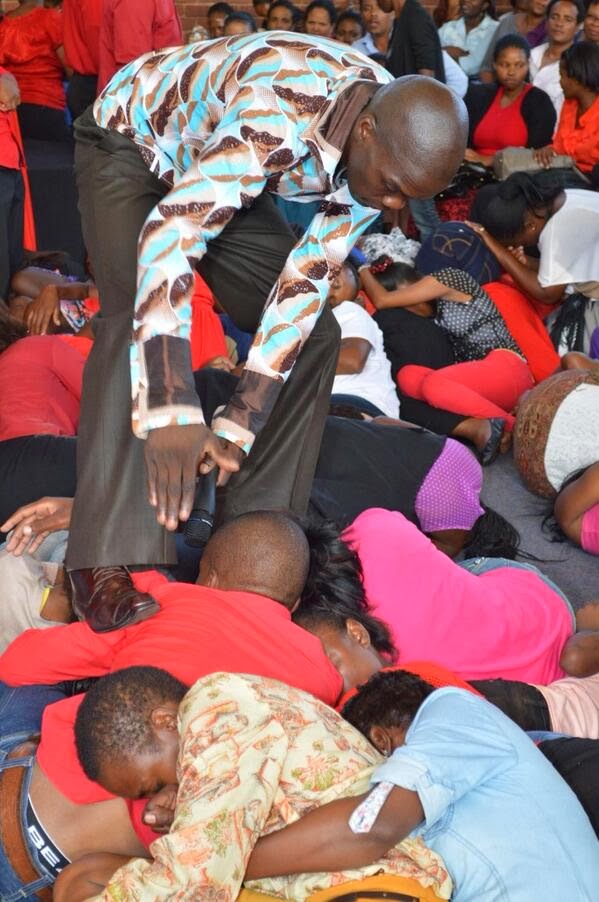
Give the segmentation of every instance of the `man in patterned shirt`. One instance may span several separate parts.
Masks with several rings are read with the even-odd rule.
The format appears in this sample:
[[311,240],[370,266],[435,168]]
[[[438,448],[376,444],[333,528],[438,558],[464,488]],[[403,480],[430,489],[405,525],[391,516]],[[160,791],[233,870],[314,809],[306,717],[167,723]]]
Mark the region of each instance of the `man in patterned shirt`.
[[[431,197],[448,183],[463,156],[468,119],[462,102],[432,79],[414,77],[393,81],[387,71],[346,46],[320,38],[271,32],[186,46],[143,56],[116,74],[96,103],[77,123],[77,175],[85,239],[95,269],[102,307],[95,344],[86,368],[79,433],[78,482],[67,561],[73,587],[75,612],[95,630],[109,630],[147,617],[156,609],[153,600],[134,591],[124,565],[168,564],[176,561],[171,533],[191,512],[197,473],[219,466],[221,485],[234,473],[223,501],[222,516],[226,519],[257,507],[306,509],[336,364],[340,333],[326,304],[329,283],[359,236],[383,209],[400,209],[409,197]],[[237,389],[226,409],[206,425],[191,371],[189,342],[193,269],[198,270],[238,327],[257,333]],[[299,242],[274,208],[270,193],[302,202],[322,199],[321,208]]]
[[[332,800],[365,792],[379,756],[369,742],[329,707],[307,694],[277,681],[255,676],[219,673],[201,679],[189,690],[163,670],[140,666],[119,671],[93,685],[80,707],[76,728],[78,754],[86,773],[119,796],[142,799],[167,785],[179,783],[174,805],[174,819],[169,833],[151,844],[152,860],[109,855],[81,859],[55,885],[55,900],[84,899],[101,890],[90,887],[110,883],[97,899],[148,902],[178,898],[235,902],[242,885],[248,860],[259,837],[297,820],[303,814]],[[311,892],[384,869],[414,879],[446,900],[451,894],[451,880],[440,858],[418,840],[408,839],[392,850],[384,862],[342,875],[314,874],[255,881],[254,888],[293,900],[306,899]]]

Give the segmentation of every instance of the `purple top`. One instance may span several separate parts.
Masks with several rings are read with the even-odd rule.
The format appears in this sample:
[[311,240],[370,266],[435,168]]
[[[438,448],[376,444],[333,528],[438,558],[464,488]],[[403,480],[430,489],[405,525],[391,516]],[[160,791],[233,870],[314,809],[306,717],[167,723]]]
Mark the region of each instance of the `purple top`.
[[531,49],[545,42],[546,40],[546,20],[542,20],[537,26],[526,34],[526,39],[530,45]]

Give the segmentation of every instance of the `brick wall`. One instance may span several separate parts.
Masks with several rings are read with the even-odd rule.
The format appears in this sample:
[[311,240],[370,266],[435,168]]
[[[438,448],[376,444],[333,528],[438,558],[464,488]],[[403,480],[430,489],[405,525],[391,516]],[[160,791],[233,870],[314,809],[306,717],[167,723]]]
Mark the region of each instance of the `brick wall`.
[[[206,25],[206,11],[214,0],[175,0],[182,22],[184,33],[187,36],[193,27],[198,24],[202,25]],[[253,9],[252,4],[252,0],[226,0],[237,10],[243,10],[252,13]],[[437,0],[421,0],[427,8],[432,9],[436,6]],[[296,4],[301,8],[305,8],[308,4],[309,0],[296,0]]]
[[[176,4],[182,23],[184,34],[186,37],[194,26],[198,24],[206,26],[206,11],[215,0],[175,0]],[[252,0],[227,0],[234,9],[241,11],[253,12]]]

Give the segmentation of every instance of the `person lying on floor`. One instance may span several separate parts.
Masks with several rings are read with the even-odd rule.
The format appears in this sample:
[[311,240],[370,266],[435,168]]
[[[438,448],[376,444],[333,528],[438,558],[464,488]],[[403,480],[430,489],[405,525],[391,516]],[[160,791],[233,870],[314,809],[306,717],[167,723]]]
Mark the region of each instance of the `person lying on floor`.
[[[342,536],[336,527],[325,524],[309,526],[308,534],[313,562],[309,584],[301,596],[303,602],[315,594],[333,600],[349,588],[357,605],[368,606],[389,625],[401,651],[401,660],[433,659],[467,679],[505,678],[545,685],[566,675],[587,676],[599,671],[599,604],[590,602],[574,613],[565,594],[533,565],[512,561],[500,555],[518,552],[509,523],[491,511],[483,511],[476,488],[478,474],[463,472],[452,506],[438,508],[436,491],[418,494],[416,508],[422,524],[431,530],[429,538],[400,513],[376,508],[362,512]],[[22,683],[41,679],[23,664],[24,643],[42,641],[27,634],[11,646],[18,651],[12,660]],[[459,553],[464,547],[477,557],[458,566],[447,555]],[[335,570],[341,559],[349,562],[342,589]],[[31,538],[17,531],[13,538],[19,551]],[[6,655],[0,659],[0,679],[9,679],[2,674]],[[496,557],[479,556],[485,547]]]
[[[405,429],[399,421],[364,421],[358,409],[334,407],[335,415],[327,418],[310,499],[310,515],[316,521],[331,520],[343,527],[350,525],[360,513],[372,507],[383,507],[400,512],[430,538],[438,548],[451,556],[516,558],[521,541],[518,532],[503,517],[483,503],[481,496],[483,480],[481,466],[469,449],[455,440],[417,429]],[[0,528],[10,534],[7,547],[12,554],[34,553],[50,531],[69,529],[72,499],[58,498],[43,498],[16,511]]]
[[589,902],[596,898],[599,875],[599,841],[575,795],[522,731],[492,705],[465,690],[452,687],[438,689],[413,674],[397,671],[374,675],[347,704],[342,713],[389,759],[373,774],[374,789],[360,797],[335,801],[310,813],[282,831],[277,831],[258,842],[245,876],[251,878],[327,870],[371,863],[401,839],[418,837],[443,857],[454,882],[453,902],[478,902],[490,898],[522,902],[543,898],[543,902],[562,902],[566,899]]
[[534,379],[523,352],[511,334],[502,316],[490,297],[472,277],[460,270],[450,267],[423,277],[408,267],[403,268],[402,279],[393,290],[388,290],[376,279],[376,273],[387,265],[395,266],[390,259],[373,263],[374,273],[367,266],[360,269],[361,283],[377,310],[405,308],[424,317],[435,317],[435,321],[447,334],[453,349],[455,361],[453,365],[436,368],[436,360],[431,356],[432,366],[410,364],[402,366],[396,376],[401,393],[444,410],[480,419],[488,419],[491,425],[489,444],[482,451],[483,463],[490,463],[498,451],[504,429],[510,432],[514,424],[512,411],[521,395],[534,385]]
[[599,461],[573,474],[562,486],[555,500],[554,507],[554,518],[564,536],[590,554],[599,555]]
[[332,281],[327,299],[341,330],[341,342],[335,377],[332,389],[332,404],[351,403],[373,416],[382,415],[395,418],[399,417],[399,402],[395,386],[391,378],[390,365],[383,346],[383,336],[378,326],[357,300],[360,284],[356,268],[347,260]]
[[[534,565],[497,558],[477,558],[457,565],[400,513],[375,508],[362,513],[343,534],[331,529],[311,534],[312,553],[320,562],[320,571],[314,567],[297,613],[311,596],[343,601],[349,594],[356,606],[366,608],[388,625],[400,653],[399,663],[410,660],[433,660],[467,680],[501,678],[545,685],[565,676],[590,676],[599,670],[599,604],[590,602],[574,613],[564,593]],[[347,562],[337,580],[334,563],[341,558]],[[358,557],[347,556],[348,546]]]
[[74,618],[68,595],[67,583],[63,579],[63,567],[57,563],[37,559],[31,555],[15,556],[5,548],[0,547],[0,584],[2,588],[2,598],[0,604],[0,654],[6,650],[10,642],[29,628],[45,629],[60,623],[67,623]]
[[[438,686],[450,684],[473,689],[499,708],[525,731],[561,734],[583,739],[599,740],[599,674],[584,678],[566,677],[544,686],[514,680],[492,679],[464,681],[452,671],[433,662],[407,661],[397,664],[398,652],[387,625],[364,608],[353,605],[349,599],[330,601],[323,597],[313,597],[300,605],[293,616],[294,621],[319,638],[327,655],[343,678],[345,692],[336,707],[339,711],[350,693],[382,669],[394,667],[416,672],[431,682],[439,675]],[[599,802],[597,812],[599,824]]]
[[[84,771],[113,794],[135,799],[178,781],[179,787],[171,832],[151,845],[152,860],[115,858],[107,862],[108,887],[96,887],[97,899],[132,898],[172,899],[176,895],[233,902],[241,889],[247,862],[259,836],[295,820],[306,811],[337,798],[365,791],[379,756],[371,744],[335,712],[311,696],[276,681],[249,675],[215,673],[199,681],[190,689],[157,667],[134,667],[110,675],[90,688],[78,713],[76,725],[77,750]],[[409,840],[394,849],[390,843],[386,860],[361,871],[365,874],[385,870],[412,878],[437,891],[437,898],[449,899],[452,885],[440,856],[431,853],[420,839]],[[259,881],[254,888],[302,901],[314,890],[359,876],[351,863],[343,875],[319,874],[312,877]],[[90,896],[90,884],[82,872],[86,861],[76,870],[78,889],[67,869],[58,881],[55,902],[77,902]]]
[[571,477],[599,461],[599,369],[569,369],[555,374],[534,388],[519,404],[514,433],[514,462],[522,480],[531,493],[554,499]]
[[72,495],[75,488],[75,436],[77,432],[85,355],[91,347],[90,340],[57,336],[28,336],[26,328],[8,313],[0,309],[0,443],[0,521],[4,521],[18,507],[46,495]]
[[[0,751],[5,738],[7,749],[29,735],[41,732],[41,741],[35,758],[29,757],[26,767],[27,782],[34,763],[42,771],[48,796],[61,799],[60,811],[71,816],[73,803],[94,807],[110,795],[85,777],[76,757],[73,727],[82,695],[73,681],[98,676],[133,665],[162,664],[177,678],[189,684],[209,673],[225,670],[251,672],[286,681],[333,705],[343,690],[341,677],[326,656],[318,639],[291,622],[291,611],[301,594],[309,569],[309,547],[303,531],[293,518],[277,512],[255,512],[231,521],[214,533],[204,552],[199,585],[175,583],[155,572],[134,574],[134,579],[150,591],[160,608],[155,616],[137,625],[102,634],[93,633],[84,622],[25,632],[0,658]],[[35,806],[40,822],[55,844],[71,859],[81,850],[67,830],[63,836],[63,820],[54,821],[51,808]],[[31,879],[43,879],[48,886],[57,876],[36,853],[32,857],[37,869]],[[139,831],[143,807],[132,813],[134,825]],[[10,890],[23,888],[19,882]]]

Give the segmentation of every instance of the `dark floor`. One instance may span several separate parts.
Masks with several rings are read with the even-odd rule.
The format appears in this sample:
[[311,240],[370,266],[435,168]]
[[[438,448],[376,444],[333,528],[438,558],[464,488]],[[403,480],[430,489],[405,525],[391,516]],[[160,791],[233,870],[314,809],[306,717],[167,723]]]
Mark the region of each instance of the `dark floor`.
[[521,548],[527,552],[535,555],[543,560],[532,562],[556,583],[568,596],[574,608],[578,608],[586,601],[599,599],[599,557],[590,555],[568,542],[552,543],[551,537],[542,531],[541,525],[551,503],[528,492],[521,481],[514,466],[512,457],[510,453],[499,458],[489,467],[485,469],[483,500],[509,520],[519,531],[522,537]]

